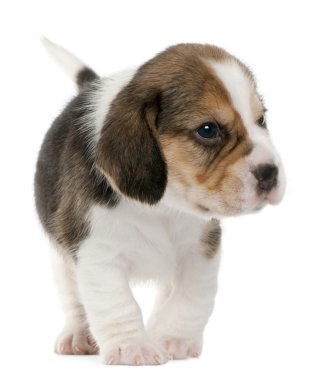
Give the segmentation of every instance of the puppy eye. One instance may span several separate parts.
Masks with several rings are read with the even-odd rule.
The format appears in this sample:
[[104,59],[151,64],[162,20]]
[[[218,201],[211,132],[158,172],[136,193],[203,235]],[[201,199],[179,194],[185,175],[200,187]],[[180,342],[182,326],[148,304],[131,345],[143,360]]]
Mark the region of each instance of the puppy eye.
[[263,115],[257,120],[257,124],[263,128],[266,128],[266,119],[265,115]]
[[199,139],[210,140],[216,139],[220,137],[220,131],[219,127],[216,123],[212,122],[209,122],[204,124],[196,130],[196,133],[199,138]]

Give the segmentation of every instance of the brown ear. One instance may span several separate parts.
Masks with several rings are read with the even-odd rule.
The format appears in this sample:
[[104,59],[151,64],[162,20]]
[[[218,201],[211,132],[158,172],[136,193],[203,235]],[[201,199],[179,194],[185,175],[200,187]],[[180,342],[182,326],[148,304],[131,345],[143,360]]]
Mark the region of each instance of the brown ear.
[[112,104],[97,145],[97,167],[120,192],[127,196],[148,204],[156,204],[161,198],[165,190],[167,181],[167,171],[166,164],[158,143],[155,122],[157,115],[157,105],[155,99],[151,96],[152,100],[143,101],[142,94],[135,96],[136,91],[130,84],[122,90]]

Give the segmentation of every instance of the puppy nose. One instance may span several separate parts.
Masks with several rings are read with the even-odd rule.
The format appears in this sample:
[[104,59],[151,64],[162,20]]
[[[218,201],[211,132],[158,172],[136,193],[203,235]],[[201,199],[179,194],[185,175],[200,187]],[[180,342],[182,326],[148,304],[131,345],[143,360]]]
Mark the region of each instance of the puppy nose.
[[278,168],[277,166],[270,164],[264,164],[266,165],[261,165],[256,168],[253,172],[253,174],[258,181],[258,186],[260,190],[267,192],[271,191],[277,184]]

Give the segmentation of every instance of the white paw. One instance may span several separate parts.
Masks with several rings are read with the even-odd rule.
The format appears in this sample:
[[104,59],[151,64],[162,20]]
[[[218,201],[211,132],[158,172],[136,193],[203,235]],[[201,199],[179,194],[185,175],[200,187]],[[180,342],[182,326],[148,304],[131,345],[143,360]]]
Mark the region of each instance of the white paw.
[[166,352],[153,343],[146,339],[145,341],[139,340],[140,341],[135,340],[124,343],[122,343],[112,346],[107,349],[104,348],[102,355],[106,364],[113,365],[158,365],[166,363],[168,360]]
[[198,358],[202,351],[202,339],[195,339],[173,338],[166,338],[164,339],[160,339],[159,341],[162,346],[167,352],[170,360],[179,360],[189,358]]
[[56,353],[66,355],[86,355],[90,354],[93,355],[98,353],[98,348],[96,343],[89,333],[88,329],[82,328],[77,328],[73,329],[65,328],[56,341],[55,350]]

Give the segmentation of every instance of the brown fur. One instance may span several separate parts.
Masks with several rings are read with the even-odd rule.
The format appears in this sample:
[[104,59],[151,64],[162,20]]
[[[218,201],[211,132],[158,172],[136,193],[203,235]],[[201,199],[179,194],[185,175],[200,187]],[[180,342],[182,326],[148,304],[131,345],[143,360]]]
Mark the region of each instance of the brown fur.
[[167,171],[165,161],[159,145],[151,118],[157,106],[155,98],[147,99],[147,103],[137,99],[142,86],[133,83],[124,89],[117,97],[111,107],[98,144],[96,162],[98,168],[122,194],[146,203],[153,204],[160,200],[165,190],[167,179]]
[[[132,80],[119,94],[111,105],[98,148],[98,166],[120,192],[144,202],[155,203],[162,197],[166,184],[166,170],[168,170],[168,181],[170,186],[174,183],[185,198],[187,193],[193,193],[192,189],[199,189],[207,198],[218,193],[227,200],[231,189],[234,194],[241,190],[238,181],[230,175],[230,168],[251,152],[252,147],[240,116],[233,105],[228,92],[209,64],[210,60],[236,60],[252,84],[256,95],[254,81],[248,69],[242,64],[223,50],[210,45],[182,44],[170,48],[155,57],[140,68]],[[220,145],[213,147],[207,147],[195,140],[193,134],[198,127],[208,121],[216,121],[223,127],[224,139]],[[255,94],[252,105],[256,114],[260,114],[261,103]],[[190,199],[191,203],[202,209],[210,209],[200,200]]]
[[[169,185],[175,182],[183,196],[197,188],[201,188],[201,195],[204,191],[207,197],[218,192],[222,198],[232,188],[234,193],[241,190],[234,178],[230,178],[229,168],[251,152],[252,146],[248,138],[247,133],[240,116],[233,106],[229,94],[208,63],[208,59],[225,60],[235,59],[222,50],[211,46],[182,45],[170,49],[158,56],[146,66],[147,72],[143,69],[140,76],[148,89],[153,82],[160,99],[160,110],[157,120],[157,130],[160,134],[160,141],[168,166]],[[193,132],[202,124],[208,121],[216,121],[222,126],[225,133],[225,137],[222,145],[214,147],[207,147],[197,142],[193,137]],[[257,96],[252,102],[255,115],[260,115],[263,108]],[[255,93],[255,85],[250,73],[243,65],[239,63],[253,84],[253,90]],[[196,206],[203,209],[208,209],[205,205],[196,200]]]
[[[197,209],[211,211],[210,199],[214,205],[217,198],[230,205],[230,213],[237,209],[234,202],[240,189],[240,181],[230,174],[230,168],[245,157],[251,150],[246,130],[239,115],[233,106],[228,92],[210,66],[209,61],[237,60],[221,49],[210,45],[182,44],[170,48],[156,56],[138,69],[134,77],[116,97],[110,106],[96,151],[96,156],[90,156],[87,142],[89,138],[87,130],[82,127],[89,110],[90,92],[94,90],[90,82],[98,79],[92,71],[83,70],[78,77],[82,91],[68,106],[55,122],[45,138],[38,161],[35,182],[37,208],[45,228],[60,245],[73,252],[90,231],[86,216],[91,204],[100,203],[114,207],[117,203],[120,194],[151,204],[157,203],[163,195],[168,181],[169,186],[173,187]],[[223,130],[223,137],[220,145],[206,147],[195,138],[194,133],[202,124],[211,121],[217,121]],[[258,98],[254,96],[253,105],[259,118],[262,106]],[[254,83],[251,74],[246,67],[237,61],[250,80]]]

